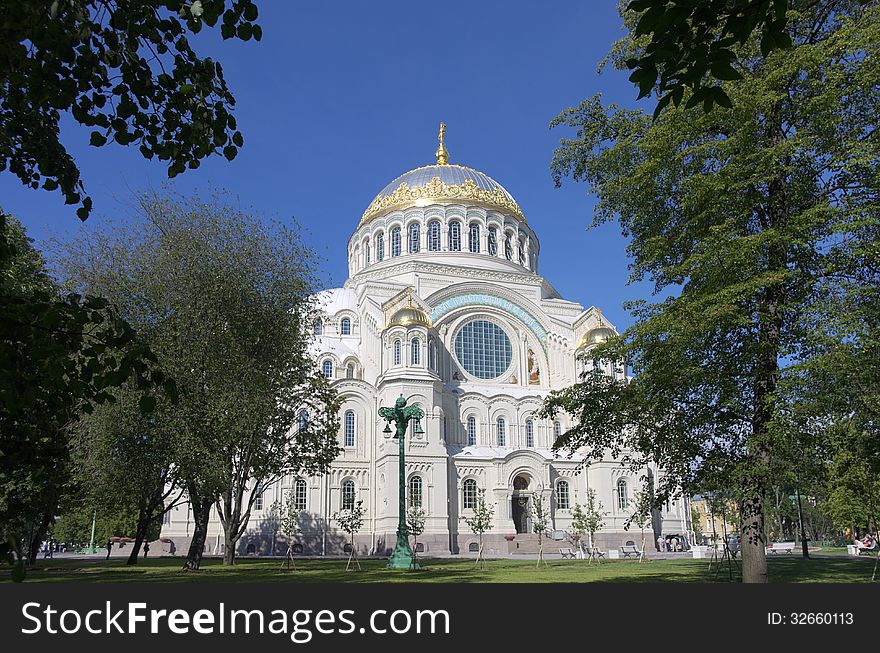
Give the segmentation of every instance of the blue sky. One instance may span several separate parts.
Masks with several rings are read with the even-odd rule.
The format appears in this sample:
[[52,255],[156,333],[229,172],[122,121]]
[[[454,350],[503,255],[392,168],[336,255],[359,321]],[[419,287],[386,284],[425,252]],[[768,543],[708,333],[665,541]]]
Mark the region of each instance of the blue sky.
[[[582,2],[397,2],[343,3],[266,0],[259,2],[262,42],[223,42],[217,32],[198,36],[199,52],[219,59],[237,101],[236,116],[246,143],[233,163],[217,155],[172,182],[179,192],[206,191],[211,185],[230,189],[244,205],[281,220],[294,215],[307,232],[306,239],[322,255],[328,284],[339,285],[347,278],[346,242],[367,205],[386,183],[408,169],[433,162],[439,121],[446,121],[450,161],[478,168],[496,179],[514,195],[541,241],[540,272],[568,299],[598,306],[621,330],[632,322],[621,306],[626,299],[647,296],[648,286],[627,286],[626,244],[615,224],[588,230],[594,200],[583,185],[570,182],[556,190],[548,171],[553,149],[565,132],[548,128],[548,122],[564,108],[600,91],[605,101],[634,106],[635,91],[622,72],[607,69],[598,75],[596,66],[622,32],[613,0]],[[163,164],[143,159],[135,147],[89,147],[87,131],[66,123],[63,138],[80,167],[96,208],[84,228],[97,230],[109,218],[124,219],[131,191],[160,187],[168,178]],[[60,194],[26,189],[12,174],[0,173],[0,205],[20,218],[38,243],[48,236],[63,236],[81,228],[73,207],[64,205]]]

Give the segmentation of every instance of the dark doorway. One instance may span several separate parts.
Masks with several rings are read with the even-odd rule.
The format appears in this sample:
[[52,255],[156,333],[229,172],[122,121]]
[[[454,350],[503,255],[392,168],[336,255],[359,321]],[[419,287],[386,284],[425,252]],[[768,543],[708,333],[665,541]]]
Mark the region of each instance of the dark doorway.
[[529,511],[528,506],[530,497],[514,495],[512,498],[512,515],[517,533],[526,533],[530,532],[529,523]]
[[527,494],[530,484],[530,479],[525,474],[520,474],[515,477],[513,482],[512,509],[511,513],[517,533],[527,533],[531,532],[530,523],[529,495]]

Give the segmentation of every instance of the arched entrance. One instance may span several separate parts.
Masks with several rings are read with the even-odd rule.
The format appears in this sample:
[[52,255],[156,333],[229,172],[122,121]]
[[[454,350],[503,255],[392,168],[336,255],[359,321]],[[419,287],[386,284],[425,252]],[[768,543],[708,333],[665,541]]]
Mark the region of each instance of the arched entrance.
[[513,491],[511,501],[511,513],[517,533],[527,533],[531,532],[530,502],[532,493],[529,489],[530,485],[530,478],[524,474],[519,474],[514,478],[513,485]]

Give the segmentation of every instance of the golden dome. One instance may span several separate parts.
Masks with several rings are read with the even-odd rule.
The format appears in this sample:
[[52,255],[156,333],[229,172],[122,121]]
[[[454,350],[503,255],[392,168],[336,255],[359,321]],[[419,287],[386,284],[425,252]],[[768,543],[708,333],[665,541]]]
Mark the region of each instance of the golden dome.
[[447,202],[472,204],[497,210],[514,216],[525,222],[525,217],[513,196],[499,183],[484,173],[469,167],[448,163],[448,150],[444,142],[445,124],[441,122],[440,142],[435,154],[437,163],[410,170],[391,181],[381,190],[362,215],[359,227],[389,211],[411,206],[426,206],[430,204]]
[[578,348],[583,348],[606,342],[607,340],[615,335],[612,329],[604,326],[600,326],[587,331],[584,335]]
[[430,327],[431,323],[425,312],[418,308],[410,305],[397,310],[392,316],[388,323],[386,329],[395,326],[402,326],[406,327],[413,326],[421,326]]

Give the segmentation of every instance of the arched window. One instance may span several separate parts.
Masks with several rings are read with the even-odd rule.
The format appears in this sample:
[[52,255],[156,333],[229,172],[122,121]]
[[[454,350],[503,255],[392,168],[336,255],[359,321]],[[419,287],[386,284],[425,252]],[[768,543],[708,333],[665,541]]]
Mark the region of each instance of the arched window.
[[556,488],[557,508],[562,509],[570,509],[570,494],[569,483],[564,480],[560,480],[557,484]]
[[497,420],[497,446],[501,447],[505,446],[506,425],[505,421],[503,417],[499,417]]
[[474,415],[467,416],[467,442],[468,446],[474,446],[477,444],[476,421]]
[[441,232],[441,226],[440,222],[435,220],[428,224],[428,251],[440,251],[441,245],[441,240],[440,236]]
[[423,504],[422,490],[423,486],[421,477],[417,475],[413,475],[409,481],[409,507],[421,508]]
[[346,510],[353,509],[355,504],[355,485],[354,481],[350,479],[347,479],[341,483],[341,509]]
[[525,423],[525,431],[526,447],[530,448],[534,447],[534,424],[532,419],[527,419]]
[[489,254],[493,256],[497,256],[498,252],[497,231],[495,227],[488,227],[488,244]]
[[307,428],[308,424],[309,416],[307,410],[301,410],[298,415],[298,430],[303,431]]
[[410,224],[408,230],[408,249],[409,253],[420,253],[420,223],[415,222]]
[[294,509],[300,511],[306,510],[307,506],[307,484],[305,480],[301,479],[297,479],[294,488]]
[[428,345],[428,365],[431,370],[437,370],[436,351],[436,346],[435,342],[433,338],[429,338]]
[[318,335],[319,336],[323,334],[323,324],[321,318],[316,318],[313,323],[313,331],[314,335]]
[[558,439],[561,435],[561,426],[560,422],[556,421],[553,425],[553,432],[554,440]]
[[508,261],[512,260],[512,245],[511,238],[510,234],[505,235],[504,248],[505,257]]
[[478,223],[472,223],[469,225],[468,238],[468,248],[471,253],[480,253],[480,227]]
[[380,262],[384,260],[385,249],[384,242],[384,233],[379,233],[376,237],[376,261]]
[[401,361],[401,341],[397,338],[393,343],[392,350],[393,348],[393,365],[400,365]]
[[328,359],[323,362],[322,369],[323,374],[327,379],[332,378],[333,374],[333,362]]
[[449,251],[461,251],[461,223],[457,221],[454,221],[449,224]]
[[254,511],[261,511],[263,508],[263,490],[259,488],[256,492],[254,497],[253,506]]
[[628,489],[626,479],[619,479],[617,483],[618,507],[620,510],[624,510],[628,508],[629,504]]
[[371,263],[371,251],[369,241],[365,241],[363,249],[364,249],[365,264],[368,265]]
[[353,379],[355,376],[355,368],[354,364],[350,363],[349,363],[346,368],[346,378],[349,379]]
[[355,415],[353,411],[350,410],[345,412],[344,421],[344,447],[355,447]]
[[520,239],[518,250],[518,261],[521,266],[525,266],[525,241]]
[[466,479],[462,485],[463,503],[463,508],[468,509],[473,509],[476,507],[477,499],[477,482],[473,479]]
[[390,253],[392,257],[400,256],[401,252],[401,227],[395,227],[391,230],[390,239],[391,237],[390,246]]
[[417,338],[411,341],[411,365],[414,366],[420,365],[420,357],[421,349],[420,340]]
[[351,320],[345,317],[339,322],[339,331],[340,335],[347,336],[351,336]]

